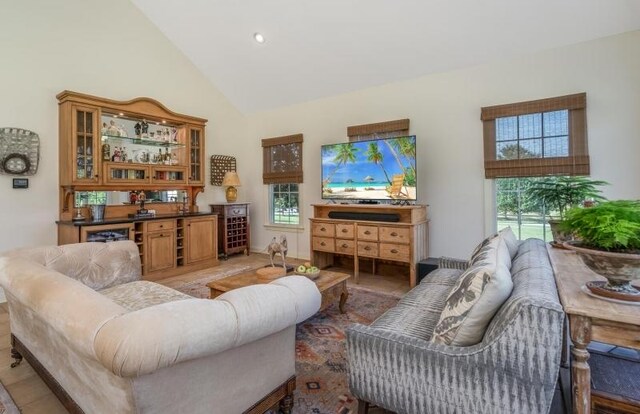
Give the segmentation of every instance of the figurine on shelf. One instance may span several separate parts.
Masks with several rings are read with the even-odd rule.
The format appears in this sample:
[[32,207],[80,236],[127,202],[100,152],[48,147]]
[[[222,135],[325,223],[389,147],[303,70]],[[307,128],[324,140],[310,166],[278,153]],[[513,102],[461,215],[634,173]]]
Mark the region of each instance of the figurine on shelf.
[[141,137],[141,133],[142,125],[141,126],[140,122],[137,122],[134,127],[136,137],[139,138]]
[[135,191],[133,190],[129,192],[129,200],[132,205],[136,204],[138,199],[138,193]]
[[128,156],[127,152],[126,147],[122,147],[121,152],[121,162],[127,162]]
[[109,126],[107,127],[106,134],[112,136],[119,136],[119,128],[116,126],[115,121],[111,120]]
[[173,127],[171,129],[171,140],[173,143],[177,143],[178,142],[177,135],[177,129]]
[[141,127],[142,137],[145,138],[148,136],[148,129],[149,127],[147,121],[146,123],[146,119],[143,119],[141,125]]
[[111,158],[112,161],[115,162],[120,162],[121,160],[121,151],[119,147],[115,147],[114,150],[114,152]]
[[104,161],[108,161],[111,159],[110,152],[110,146],[108,142],[105,142],[102,146],[102,158]]
[[103,122],[101,131],[102,135],[106,135],[107,133],[108,128],[106,122]]
[[118,128],[118,135],[121,137],[128,137],[128,135],[125,128],[124,124],[121,124]]

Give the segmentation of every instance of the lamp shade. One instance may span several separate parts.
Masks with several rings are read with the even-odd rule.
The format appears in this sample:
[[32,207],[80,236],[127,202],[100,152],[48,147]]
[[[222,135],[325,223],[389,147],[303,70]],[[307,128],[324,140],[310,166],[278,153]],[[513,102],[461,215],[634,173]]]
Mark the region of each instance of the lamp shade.
[[232,171],[230,171],[225,173],[222,183],[222,186],[232,186],[236,187],[241,185],[239,178],[236,172]]

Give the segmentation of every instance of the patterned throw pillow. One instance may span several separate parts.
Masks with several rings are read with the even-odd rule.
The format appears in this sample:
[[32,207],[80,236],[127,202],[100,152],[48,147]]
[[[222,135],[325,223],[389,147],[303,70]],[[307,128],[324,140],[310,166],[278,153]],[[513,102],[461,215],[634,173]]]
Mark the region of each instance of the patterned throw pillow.
[[471,254],[469,261],[469,266],[473,265],[475,257],[480,251],[491,243],[494,239],[498,237],[498,233],[496,233],[489,236],[479,243],[474,249]]
[[431,339],[432,342],[456,346],[467,346],[475,344],[481,341],[487,327],[494,315],[510,295],[513,288],[513,284],[510,272],[511,260],[505,241],[500,237],[496,237],[478,251],[475,258],[475,263],[461,275],[447,298],[445,305]]

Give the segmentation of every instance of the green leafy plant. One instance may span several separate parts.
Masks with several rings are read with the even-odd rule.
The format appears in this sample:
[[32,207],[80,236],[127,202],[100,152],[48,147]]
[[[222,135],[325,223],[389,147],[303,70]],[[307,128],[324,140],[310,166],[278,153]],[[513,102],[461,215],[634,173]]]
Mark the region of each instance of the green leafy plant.
[[545,205],[550,218],[552,212],[557,213],[560,220],[564,219],[565,214],[569,208],[580,206],[585,201],[590,199],[594,201],[603,201],[607,199],[600,195],[601,191],[598,187],[609,184],[607,182],[599,180],[594,180],[584,177],[561,177],[549,177],[533,182],[531,186],[526,190],[526,195],[529,199],[541,202]]
[[594,249],[611,251],[634,252],[640,249],[640,201],[623,200],[606,201],[589,208],[573,208],[568,211],[565,219],[561,226],[564,230],[574,232],[579,238],[583,246]]

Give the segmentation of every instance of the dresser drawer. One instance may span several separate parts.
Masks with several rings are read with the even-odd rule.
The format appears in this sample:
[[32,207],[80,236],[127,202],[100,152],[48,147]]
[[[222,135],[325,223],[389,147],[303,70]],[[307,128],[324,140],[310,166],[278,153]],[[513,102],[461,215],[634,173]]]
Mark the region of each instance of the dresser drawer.
[[409,243],[410,239],[410,232],[408,228],[388,227],[379,227],[379,239],[381,242],[404,243]]
[[354,253],[354,241],[352,240],[340,239],[336,239],[335,242],[335,252],[338,253],[353,255]]
[[376,226],[358,225],[358,232],[357,232],[359,241],[360,240],[368,240],[377,241],[378,239],[378,227]]
[[406,262],[410,262],[410,246],[402,244],[380,243],[379,250],[379,257],[381,258]]
[[354,225],[352,224],[336,224],[335,228],[336,230],[336,237],[338,238],[349,239],[353,239],[354,237]]
[[158,221],[149,221],[147,224],[147,232],[163,231],[168,230],[173,230],[175,227],[175,220],[160,220]]
[[225,211],[226,216],[229,217],[243,217],[247,215],[247,206],[245,205],[235,205],[233,206],[226,206]]
[[372,242],[366,242],[358,241],[357,250],[358,248],[358,255],[360,256],[377,257],[378,255],[378,243]]
[[312,223],[312,235],[322,237],[335,237],[335,224],[331,223]]
[[335,244],[333,238],[321,237],[313,237],[312,244],[313,250],[333,252],[335,251]]

